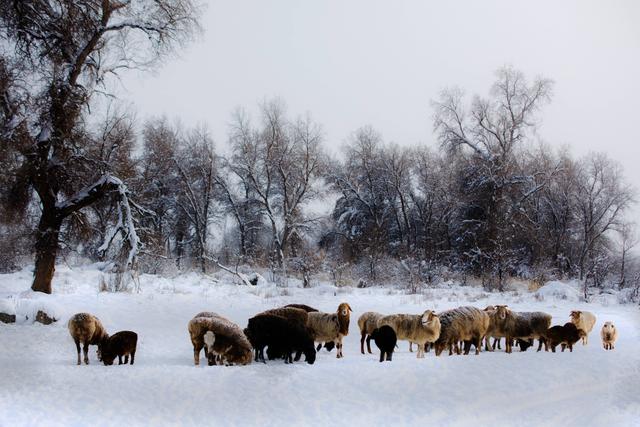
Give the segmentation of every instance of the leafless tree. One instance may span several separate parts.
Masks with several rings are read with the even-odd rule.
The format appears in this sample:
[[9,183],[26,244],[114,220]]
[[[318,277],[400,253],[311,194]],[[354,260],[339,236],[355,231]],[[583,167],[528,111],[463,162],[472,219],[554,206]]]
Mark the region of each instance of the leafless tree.
[[620,225],[625,211],[633,201],[634,194],[632,189],[624,180],[620,166],[602,154],[591,154],[581,164],[576,183],[577,189],[574,195],[574,202],[580,235],[578,262],[580,281],[585,278],[587,259],[602,239],[606,238],[608,232],[613,230]]
[[301,233],[308,226],[310,218],[305,218],[302,212],[303,205],[318,194],[318,181],[321,176],[324,155],[321,148],[322,134],[320,127],[308,118],[290,121],[286,118],[284,106],[279,100],[264,103],[261,107],[261,127],[256,129],[252,125],[246,114],[239,112],[235,115],[230,138],[233,154],[231,161],[233,169],[239,177],[249,183],[251,190],[270,229],[273,248],[273,260],[286,271],[286,257],[290,238],[295,233]]
[[[108,195],[112,195],[120,202],[118,229],[123,239],[130,242],[132,251],[126,262],[130,262],[138,244],[125,186],[120,179],[109,173],[91,178],[76,179],[76,165],[81,161],[82,139],[77,136],[81,132],[86,109],[95,93],[106,88],[103,84],[108,77],[128,68],[146,68],[192,35],[197,26],[198,9],[192,0],[152,0],[130,1],[100,0],[24,0],[0,2],[0,36],[11,48],[5,54],[15,62],[22,63],[31,84],[27,86],[14,86],[9,89],[8,99],[32,98],[34,109],[14,112],[13,126],[7,138],[22,157],[21,175],[28,177],[29,186],[37,193],[42,209],[35,245],[36,257],[33,290],[50,293],[62,223],[71,215]],[[26,137],[28,144],[16,141]]]

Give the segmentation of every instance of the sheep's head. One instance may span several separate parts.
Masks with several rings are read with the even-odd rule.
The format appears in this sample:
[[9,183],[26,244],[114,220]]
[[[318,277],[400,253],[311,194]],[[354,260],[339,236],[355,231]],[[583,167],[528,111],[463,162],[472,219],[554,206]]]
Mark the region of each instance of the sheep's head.
[[426,326],[433,325],[436,321],[437,320],[439,324],[439,317],[434,312],[430,310],[426,310],[423,314],[421,318],[421,321],[422,325]]
[[101,359],[100,359],[104,364],[105,366],[109,366],[113,365],[113,363],[117,355],[111,350],[110,346],[106,343],[105,342],[102,346],[101,355]]
[[304,348],[305,361],[309,364],[313,364],[315,362],[316,358],[316,353],[315,346],[313,341],[312,341],[308,343],[307,343]]
[[495,307],[492,305],[487,306],[484,310],[484,311],[488,312],[492,312],[495,311]]
[[99,361],[103,361],[103,350],[107,343],[109,336],[108,334],[104,334],[102,340],[98,343],[98,347],[96,351],[96,354]]
[[348,317],[350,312],[352,312],[352,310],[349,304],[347,303],[341,303],[338,307],[337,313],[343,317]]
[[337,313],[340,333],[344,335],[348,335],[348,331],[350,318],[350,313],[352,310],[348,303],[342,303],[338,306]]
[[578,310],[573,310],[575,311],[571,311],[570,316],[571,321],[573,322],[577,322],[580,320],[581,314],[582,312]]
[[208,365],[211,366],[216,364],[214,351],[215,335],[212,331],[207,331],[204,335],[205,350],[207,357],[208,361]]
[[435,355],[438,356],[440,356],[447,346],[447,344],[443,341],[436,341],[434,344]]
[[227,363],[232,364],[236,364],[243,365],[250,364],[252,360],[252,353],[251,348],[247,349],[240,346],[232,346],[224,352],[224,357]]
[[505,320],[508,315],[509,315],[510,311],[507,305],[496,305],[495,308],[495,315],[501,320]]
[[607,331],[608,332],[613,332],[615,329],[615,325],[611,322],[606,322],[603,326],[603,330]]

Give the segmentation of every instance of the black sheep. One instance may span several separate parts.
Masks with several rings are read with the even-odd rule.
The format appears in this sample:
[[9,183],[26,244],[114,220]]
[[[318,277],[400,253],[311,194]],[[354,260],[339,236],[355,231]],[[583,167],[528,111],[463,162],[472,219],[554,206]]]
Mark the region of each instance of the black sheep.
[[392,355],[396,346],[397,341],[397,337],[395,332],[392,327],[385,325],[374,330],[371,335],[376,345],[381,351],[380,356],[380,362],[382,362],[386,359],[388,361],[392,361]]
[[306,362],[312,365],[315,361],[316,353],[314,346],[313,337],[307,329],[299,324],[279,316],[263,314],[252,317],[249,321],[245,333],[255,350],[256,354],[256,360],[260,360],[264,362],[264,348],[269,347],[268,356],[278,357],[278,355],[283,355],[285,359],[285,363],[293,363],[292,353],[298,351],[304,353]]
[[[290,304],[283,306],[285,307],[302,309],[308,313],[313,312],[318,312],[319,310],[315,308],[309,306],[305,304]],[[331,352],[335,345],[333,341],[328,342],[324,343],[324,347],[327,351]],[[318,344],[316,351],[320,351],[322,347],[322,344]],[[279,357],[274,354],[276,353],[271,353],[273,358]],[[296,355],[296,359],[297,361],[300,355]],[[272,358],[268,355],[269,359],[272,360]]]
[[105,341],[101,347],[101,354],[103,363],[108,366],[112,365],[116,355],[118,358],[119,364],[122,364],[122,356],[124,356],[124,362],[126,365],[129,361],[129,355],[131,355],[131,360],[130,364],[133,365],[137,346],[137,333],[130,331],[121,331],[112,335]]
[[555,349],[558,344],[562,344],[562,351],[564,351],[567,345],[571,353],[573,345],[581,338],[580,332],[573,323],[567,321],[563,326],[557,325],[550,328],[545,333],[545,344],[551,347],[552,352],[555,352]]

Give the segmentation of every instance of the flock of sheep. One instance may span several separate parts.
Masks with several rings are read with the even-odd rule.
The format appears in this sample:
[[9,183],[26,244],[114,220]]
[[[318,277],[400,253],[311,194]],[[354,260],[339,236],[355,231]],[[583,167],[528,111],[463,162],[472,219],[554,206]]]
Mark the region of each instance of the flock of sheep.
[[[595,315],[586,311],[571,311],[570,322],[551,327],[551,315],[541,312],[514,312],[505,305],[495,305],[483,309],[467,306],[436,313],[430,309],[419,315],[405,314],[384,315],[374,312],[366,312],[359,317],[357,322],[361,335],[361,354],[365,353],[364,345],[366,340],[368,353],[372,353],[370,342],[372,338],[380,350],[380,361],[391,360],[398,340],[408,341],[411,352],[413,344],[417,344],[417,358],[423,358],[432,347],[437,357],[447,348],[450,354],[468,354],[473,344],[478,355],[483,345],[487,352],[500,348],[501,339],[505,338],[505,352],[511,353],[514,344],[524,351],[533,344],[535,339],[539,339],[538,352],[542,349],[555,351],[556,347],[573,349],[573,345],[581,339],[585,346],[596,321]],[[341,303],[334,313],[325,313],[304,304],[292,304],[260,313],[250,318],[244,330],[230,320],[213,312],[199,312],[188,324],[188,332],[193,345],[195,365],[199,365],[200,354],[204,348],[208,364],[247,365],[253,360],[265,362],[265,348],[268,360],[283,359],[287,363],[300,360],[303,354],[307,363],[313,364],[323,344],[330,352],[335,345],[338,359],[343,357],[343,337],[348,335],[351,309],[348,303]],[[71,317],[67,325],[77,348],[77,364],[81,364],[80,343],[83,347],[85,365],[89,363],[88,345],[98,345],[98,359],[106,365],[112,365],[117,356],[120,363],[134,363],[138,335],[131,331],[121,331],[110,336],[97,317],[87,313],[78,313]],[[612,322],[606,322],[600,331],[604,350],[612,350],[619,334]]]

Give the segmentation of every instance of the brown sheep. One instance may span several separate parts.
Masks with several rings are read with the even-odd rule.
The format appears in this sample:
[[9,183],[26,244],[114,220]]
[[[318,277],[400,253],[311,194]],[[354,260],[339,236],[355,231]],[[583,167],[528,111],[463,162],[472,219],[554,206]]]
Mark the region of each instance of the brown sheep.
[[126,365],[129,361],[129,356],[131,356],[131,365],[135,364],[134,363],[138,337],[136,333],[131,331],[120,331],[110,336],[102,345],[102,355],[103,363],[107,366],[112,365],[116,355],[118,358],[119,364],[122,364],[122,358],[124,355],[124,362]]
[[220,347],[212,346],[214,348],[208,350],[207,356],[211,362],[217,352],[226,363],[231,364],[239,364],[244,365],[250,363],[252,358],[252,347],[248,340],[240,328],[236,324],[225,318],[214,313],[208,313],[209,317],[194,317],[188,324],[188,330],[194,350],[194,364],[199,366],[199,356],[201,351],[205,345],[204,338],[205,334],[209,331],[213,332],[215,342]]
[[485,312],[474,307],[467,306],[445,311],[438,314],[441,326],[440,336],[435,343],[435,348],[436,356],[439,356],[445,348],[449,348],[449,354],[452,355],[452,348],[455,348],[456,353],[460,355],[460,350],[457,343],[463,340],[465,344],[464,355],[468,354],[472,343],[476,349],[476,355],[479,354],[481,341],[486,334],[489,327],[489,315]]
[[567,346],[572,353],[573,344],[580,340],[582,333],[573,323],[569,322],[562,326],[558,325],[552,327],[547,330],[544,337],[546,345],[552,349],[552,352],[555,352],[556,345],[561,344],[563,353]]
[[68,323],[69,332],[75,343],[77,351],[77,364],[81,365],[80,348],[80,342],[83,346],[84,360],[85,364],[89,364],[88,349],[88,345],[98,345],[98,359],[102,361],[101,348],[103,344],[109,336],[105,329],[98,318],[88,313],[77,313],[71,317]]
[[312,312],[307,314],[309,316],[307,325],[313,332],[315,342],[326,342],[331,341],[335,342],[337,350],[337,358],[343,357],[342,344],[342,340],[344,336],[348,335],[351,308],[348,303],[341,303],[338,307],[336,313],[332,313]]
[[383,317],[383,315],[379,313],[370,311],[364,313],[359,317],[357,322],[361,333],[361,353],[365,355],[364,347],[365,337],[366,339],[367,349],[368,353],[372,354],[370,342],[372,338],[372,333],[377,327],[377,323],[379,319]]
[[551,321],[551,316],[545,313],[539,312],[513,312],[505,305],[496,305],[493,310],[486,310],[490,318],[490,325],[486,336],[492,336],[496,338],[506,337],[506,352],[511,354],[514,339],[524,340],[540,339],[538,351],[540,351],[546,330],[549,328]]

